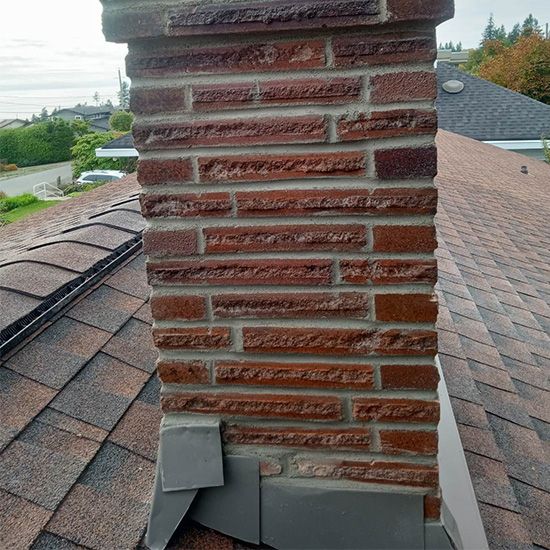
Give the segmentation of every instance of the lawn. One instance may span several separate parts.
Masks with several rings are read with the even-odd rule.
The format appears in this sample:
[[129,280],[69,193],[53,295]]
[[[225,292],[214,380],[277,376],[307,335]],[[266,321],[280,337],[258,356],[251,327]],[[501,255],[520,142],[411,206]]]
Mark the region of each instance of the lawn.
[[11,223],[17,221],[26,217],[34,213],[45,209],[64,201],[50,200],[52,201],[39,201],[26,206],[23,206],[4,213],[0,215],[0,219],[5,221],[5,223]]

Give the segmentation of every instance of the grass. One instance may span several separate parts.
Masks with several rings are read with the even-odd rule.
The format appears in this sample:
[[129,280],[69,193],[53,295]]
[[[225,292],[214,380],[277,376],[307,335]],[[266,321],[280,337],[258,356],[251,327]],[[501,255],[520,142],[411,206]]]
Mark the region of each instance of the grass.
[[63,161],[65,162],[44,165],[18,168],[18,170],[10,172],[0,172],[0,181],[6,180],[11,178],[23,176],[28,175],[34,173],[56,168],[65,164],[70,161]]
[[0,215],[0,219],[7,223],[12,223],[19,220],[24,218],[36,212],[46,209],[59,203],[64,201],[50,200],[52,201],[39,201],[26,206],[20,207],[4,213]]

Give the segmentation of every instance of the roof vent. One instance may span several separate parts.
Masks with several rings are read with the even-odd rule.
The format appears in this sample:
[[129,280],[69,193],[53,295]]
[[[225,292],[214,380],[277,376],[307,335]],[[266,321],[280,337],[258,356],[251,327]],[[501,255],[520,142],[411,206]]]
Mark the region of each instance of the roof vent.
[[463,82],[458,80],[449,80],[442,84],[442,86],[443,90],[451,94],[457,94],[463,91],[463,90],[465,86]]

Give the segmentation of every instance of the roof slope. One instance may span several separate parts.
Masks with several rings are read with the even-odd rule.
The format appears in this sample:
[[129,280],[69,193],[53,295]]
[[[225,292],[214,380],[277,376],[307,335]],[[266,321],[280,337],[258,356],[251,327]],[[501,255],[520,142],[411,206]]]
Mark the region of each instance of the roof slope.
[[[550,165],[441,131],[438,137],[440,156],[438,226],[441,312],[439,320],[440,358],[491,548],[528,549],[550,546],[550,534],[544,519],[549,513],[550,419],[548,385],[550,366],[550,343],[546,333],[550,327],[550,238],[548,223]],[[41,549],[114,548],[138,548],[145,529],[160,417],[156,376],[152,375],[155,355],[149,333],[150,316],[145,301],[148,293],[142,255],[138,255],[58,315],[47,327],[24,343],[0,364],[0,387],[2,392],[0,451],[0,547]],[[232,550],[248,548],[219,534],[195,525],[177,533],[170,548]],[[529,176],[519,171],[527,163]]]
[[[550,395],[548,383],[550,371],[550,201],[550,165],[445,132],[440,132],[437,139],[440,159],[438,181],[440,202],[437,216],[440,313],[438,322],[440,358],[484,524],[492,548],[514,548],[550,547],[550,523],[544,520],[550,514]],[[522,174],[519,167],[528,164],[529,175]]]
[[[437,63],[437,74],[439,90],[437,104],[440,128],[482,141],[531,140],[540,140],[542,136],[550,136],[550,106],[482,79],[470,75],[447,63]],[[442,90],[441,85],[448,80],[461,80],[465,85],[464,90],[457,94],[451,94]]]

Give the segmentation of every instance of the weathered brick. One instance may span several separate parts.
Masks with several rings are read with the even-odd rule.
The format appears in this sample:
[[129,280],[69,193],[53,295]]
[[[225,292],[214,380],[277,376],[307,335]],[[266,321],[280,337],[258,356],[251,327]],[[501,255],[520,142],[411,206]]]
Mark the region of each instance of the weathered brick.
[[437,80],[434,72],[418,71],[412,72],[399,72],[372,76],[370,82],[371,88],[370,101],[375,104],[383,104],[421,100],[434,100],[437,96]]
[[131,112],[135,114],[148,114],[167,113],[181,111],[186,111],[186,106],[185,89],[182,87],[160,88],[136,88],[134,87],[131,94],[130,107]]
[[353,416],[355,420],[362,421],[395,422],[417,423],[419,422],[428,423],[437,423],[439,420],[439,405],[438,401],[421,400],[417,399],[389,398],[353,398]]
[[298,474],[309,477],[344,479],[363,482],[399,485],[417,487],[436,487],[438,483],[438,467],[433,465],[410,463],[375,461],[331,460],[314,460],[297,458],[294,463]]
[[184,393],[166,394],[161,397],[162,407],[165,413],[174,412],[184,412],[238,416],[248,416],[268,418],[281,418],[323,420],[327,421],[342,420],[342,404],[339,398],[335,397],[311,395],[228,393],[211,392],[209,393]]
[[368,314],[369,304],[369,298],[367,294],[352,292],[343,293],[331,292],[316,293],[309,292],[305,293],[256,293],[226,294],[212,296],[212,305],[214,317],[225,318],[329,318],[335,317],[356,318],[364,318]]
[[332,278],[331,267],[333,263],[329,260],[237,260],[197,261],[151,262],[147,265],[150,284],[193,284],[222,285],[291,285],[304,286],[329,284]]
[[383,284],[424,283],[435,283],[437,279],[437,265],[435,260],[376,259],[378,260],[344,260],[340,262],[340,270],[342,279],[349,283],[360,284],[371,283],[376,285]]
[[127,42],[132,39],[143,38],[158,35],[164,24],[164,13],[158,9],[148,10],[143,8],[138,11],[126,10],[104,10],[103,15],[103,31],[108,41],[117,42]]
[[382,365],[380,368],[381,372],[382,386],[385,389],[407,389],[436,390],[439,382],[439,375],[437,369],[434,365]]
[[135,49],[127,58],[127,73],[129,77],[146,76],[167,76],[185,73],[221,73],[275,71],[285,70],[319,68],[325,66],[325,57],[324,44],[323,40],[305,40],[303,41],[277,42],[273,43],[261,42],[214,47],[197,47],[161,52],[138,53]]
[[254,192],[239,192],[235,194],[239,216],[294,216],[334,214],[338,215],[355,214],[374,214],[378,215],[409,214],[425,214],[434,213],[437,203],[437,192],[435,188],[403,188],[389,189],[381,188],[373,191],[366,189],[289,190]]
[[430,519],[439,519],[441,514],[441,500],[438,496],[429,494],[424,496],[424,514],[425,518]]
[[243,445],[255,445],[278,446],[315,449],[362,450],[370,450],[370,431],[365,428],[355,428],[313,429],[288,426],[279,428],[275,427],[261,427],[249,425],[239,425],[231,424],[224,426],[222,432],[224,441],[232,444]]
[[433,294],[377,294],[375,298],[376,319],[380,321],[397,322],[418,322],[435,323],[438,311],[437,300]]
[[253,106],[257,95],[257,87],[256,83],[226,83],[222,84],[192,85],[192,92],[193,110],[206,110],[211,111],[235,108],[240,108]]
[[451,0],[387,0],[387,13],[388,21],[392,22],[397,21],[404,21],[419,20],[426,21],[430,20],[439,23],[451,18],[454,16],[454,2]]
[[260,476],[263,477],[275,476],[282,473],[282,465],[278,460],[271,459],[267,460],[260,460]]
[[435,331],[409,330],[349,329],[309,328],[255,327],[244,327],[243,332],[243,344],[245,351],[265,353],[302,353],[326,355],[363,355],[375,352],[384,355],[406,354],[411,355],[435,354],[437,350],[437,339]]
[[375,252],[405,252],[409,253],[418,252],[433,252],[437,247],[437,243],[435,230],[435,226],[388,226],[377,226],[373,228],[374,241],[373,248]]
[[437,454],[438,446],[438,437],[436,431],[391,430],[380,430],[379,434],[381,447],[382,452],[386,454],[404,454],[433,455]]
[[340,270],[342,279],[347,282],[358,284],[371,283],[376,284],[427,283],[435,283],[437,279],[437,265],[435,260],[405,260],[379,259],[377,260],[344,260],[340,262]]
[[198,360],[190,361],[162,360],[157,363],[157,370],[159,378],[163,383],[184,384],[208,384],[210,381],[210,375],[206,363]]
[[396,137],[410,135],[435,135],[437,128],[437,118],[435,110],[427,111],[405,109],[398,110],[375,112],[370,115],[364,114],[343,117],[338,121],[337,128],[338,135],[342,141]]
[[218,361],[215,366],[215,376],[217,383],[222,384],[254,385],[263,386],[295,387],[344,388],[369,390],[374,388],[374,380],[373,367],[369,365],[359,365],[312,363],[283,363],[248,361]]
[[218,349],[230,349],[231,345],[231,336],[230,329],[222,327],[187,327],[159,328],[157,327],[153,329],[153,336],[155,345],[160,349],[164,349],[168,350],[173,349],[203,350]]
[[432,179],[437,173],[437,151],[435,147],[422,147],[418,148],[412,148],[379,150],[375,151],[375,167],[378,177],[383,180],[400,179],[410,179],[427,177]]
[[327,125],[323,116],[315,116],[233,119],[183,122],[163,124],[134,125],[133,133],[136,146],[141,150],[175,149],[197,146],[246,145],[290,143],[315,143],[325,141],[327,136]]
[[162,296],[154,295],[150,300],[152,314],[155,320],[197,320],[206,318],[206,302],[204,297],[200,296],[186,295],[187,296],[176,295]]
[[243,252],[258,252],[334,250],[340,251],[353,250],[361,250],[367,243],[366,227],[361,225],[292,225],[276,226],[228,227],[221,227],[209,228],[204,230],[206,253]]
[[375,23],[379,20],[376,16],[379,12],[378,0],[343,0],[336,2],[328,2],[321,0],[309,0],[298,2],[255,2],[244,5],[236,3],[209,4],[189,7],[185,5],[174,7],[169,14],[167,29],[168,34],[173,36],[220,33],[242,33],[296,29],[323,28],[327,26],[356,26]]
[[140,198],[142,208],[142,212],[145,217],[214,217],[218,216],[223,217],[231,214],[231,201],[229,193],[221,193],[216,193],[148,194],[142,194]]
[[360,176],[365,174],[366,159],[364,154],[359,152],[338,152],[336,153],[322,153],[278,156],[270,155],[245,155],[199,159],[199,168],[201,180],[207,182],[286,180],[284,179],[348,176]]
[[180,183],[187,183],[192,181],[193,177],[193,171],[190,159],[164,160],[156,159],[154,160],[140,160],[138,164],[138,181],[143,185],[169,184]]
[[143,249],[145,253],[154,256],[185,256],[197,253],[197,235],[195,230],[177,230],[173,231],[167,230],[157,230],[149,228],[143,232]]
[[334,63],[336,67],[344,67],[426,61],[430,62],[435,60],[437,48],[433,33],[409,33],[404,32],[397,34],[382,34],[378,35],[362,34],[357,36],[333,38],[333,51]]

